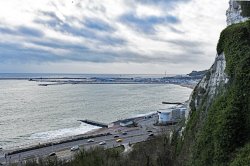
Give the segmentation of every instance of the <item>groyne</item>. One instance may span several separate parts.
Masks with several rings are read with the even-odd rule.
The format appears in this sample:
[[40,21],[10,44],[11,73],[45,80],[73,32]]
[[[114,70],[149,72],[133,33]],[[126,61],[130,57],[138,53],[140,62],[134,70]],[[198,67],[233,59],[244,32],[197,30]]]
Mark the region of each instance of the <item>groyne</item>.
[[91,120],[86,119],[84,120],[79,120],[77,121],[81,121],[81,122],[95,126],[101,127],[108,128],[108,124],[106,124],[104,123]]

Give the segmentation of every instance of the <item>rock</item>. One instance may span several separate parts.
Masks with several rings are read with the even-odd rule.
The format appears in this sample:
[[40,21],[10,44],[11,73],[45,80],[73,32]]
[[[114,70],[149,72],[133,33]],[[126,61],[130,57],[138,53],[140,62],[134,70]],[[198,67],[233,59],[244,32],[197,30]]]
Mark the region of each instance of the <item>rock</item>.
[[241,13],[242,13],[241,5],[239,4],[240,3],[234,0],[230,0],[229,3],[229,8],[226,13],[227,17],[227,25],[229,25],[237,23],[243,22],[249,19],[250,18],[244,17],[243,17]]
[[[189,104],[188,105],[192,102],[194,103],[195,110],[196,109],[202,104],[204,97],[206,100],[208,108],[214,98],[218,93],[219,88],[220,86],[224,86],[228,81],[228,78],[225,72],[226,64],[224,53],[220,54],[221,55],[216,56],[215,61],[211,68],[208,70],[206,74],[202,79],[197,85],[194,91],[189,100]],[[189,107],[186,116],[187,118],[189,115],[189,111],[192,109]]]

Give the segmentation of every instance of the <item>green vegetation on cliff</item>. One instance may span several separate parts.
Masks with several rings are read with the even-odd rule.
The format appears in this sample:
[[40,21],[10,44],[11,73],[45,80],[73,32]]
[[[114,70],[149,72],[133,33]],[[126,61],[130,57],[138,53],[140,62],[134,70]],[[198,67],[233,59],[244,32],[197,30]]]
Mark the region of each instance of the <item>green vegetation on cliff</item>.
[[248,1],[239,1],[241,6],[242,11],[241,15],[244,17],[250,17],[250,2]]
[[[218,54],[224,53],[226,60],[226,73],[229,77],[229,81],[224,88],[220,90],[220,94],[214,99],[209,109],[206,104],[206,95],[204,95],[202,99],[204,102],[196,108],[194,106],[192,102],[191,103],[192,113],[186,129],[185,138],[182,149],[184,152],[178,157],[183,159],[184,155],[188,156],[184,162],[188,165],[231,165],[242,165],[239,163],[243,163],[246,165],[250,165],[250,160],[248,160],[250,156],[249,150],[250,136],[250,75],[250,21],[229,26],[222,33],[217,48]],[[195,91],[193,95],[198,95]]]

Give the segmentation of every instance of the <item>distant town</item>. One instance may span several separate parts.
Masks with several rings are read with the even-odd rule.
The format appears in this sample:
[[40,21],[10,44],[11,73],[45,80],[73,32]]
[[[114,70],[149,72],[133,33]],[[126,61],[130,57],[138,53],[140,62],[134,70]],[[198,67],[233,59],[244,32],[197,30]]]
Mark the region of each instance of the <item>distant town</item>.
[[27,79],[30,81],[34,81],[39,82],[39,86],[59,85],[66,84],[175,84],[184,86],[192,88],[199,82],[206,72],[206,70],[202,71],[192,71],[191,73],[184,75],[169,76],[159,77],[155,77],[151,78],[147,77],[102,77],[102,76],[86,78],[78,77],[73,77],[75,78],[69,77],[63,77],[53,78],[49,77],[31,78]]

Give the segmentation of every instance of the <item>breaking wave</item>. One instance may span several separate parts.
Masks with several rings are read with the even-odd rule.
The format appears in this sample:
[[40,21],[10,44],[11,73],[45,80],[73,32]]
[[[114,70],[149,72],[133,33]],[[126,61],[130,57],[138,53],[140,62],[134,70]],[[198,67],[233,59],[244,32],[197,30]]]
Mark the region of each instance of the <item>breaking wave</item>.
[[89,131],[100,128],[100,127],[90,125],[83,123],[81,123],[80,126],[71,128],[57,129],[59,130],[49,131],[37,133],[32,134],[29,138],[31,140],[35,140],[44,141],[56,139],[68,137],[78,135],[83,134]]

